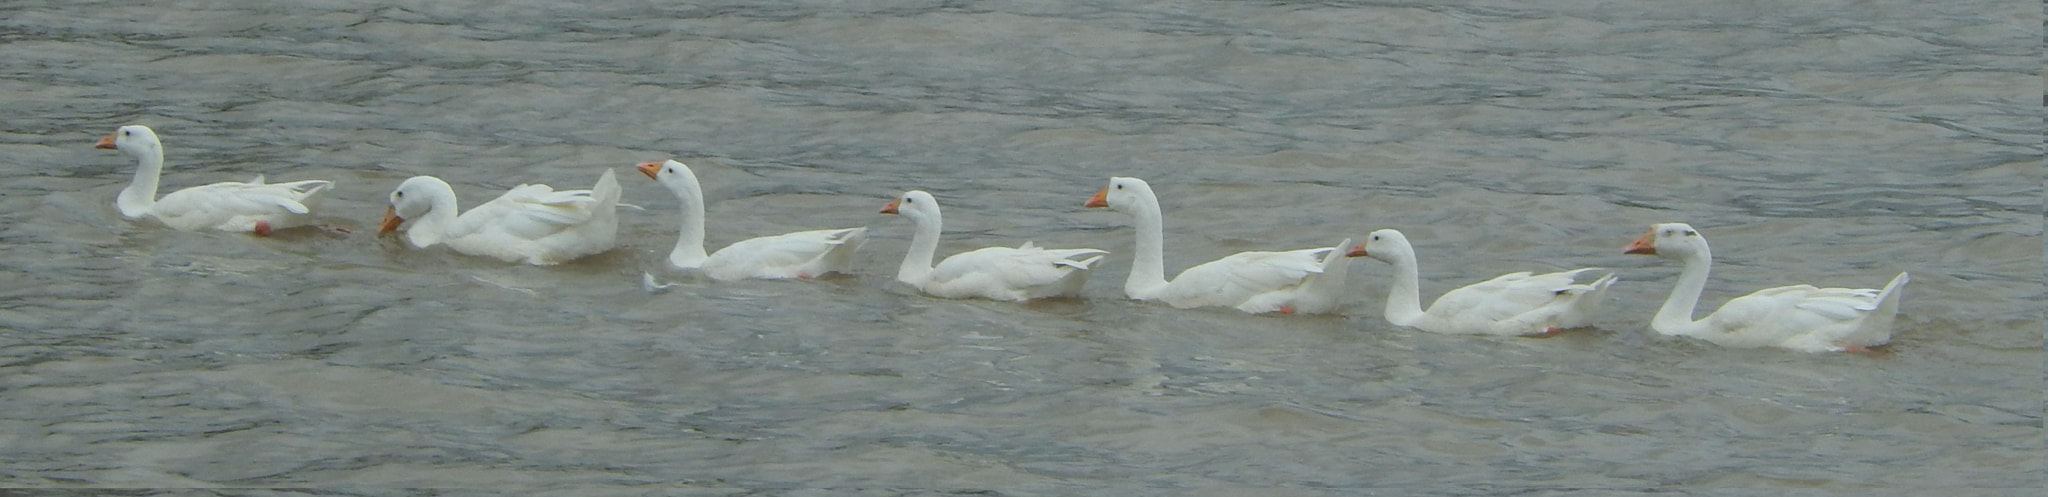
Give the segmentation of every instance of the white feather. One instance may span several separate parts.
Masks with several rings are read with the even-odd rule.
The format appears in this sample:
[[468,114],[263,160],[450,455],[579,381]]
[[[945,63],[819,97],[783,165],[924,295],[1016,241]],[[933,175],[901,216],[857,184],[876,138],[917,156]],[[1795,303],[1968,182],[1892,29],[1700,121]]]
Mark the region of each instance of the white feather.
[[682,203],[682,214],[677,242],[669,256],[670,264],[676,268],[697,270],[715,280],[762,279],[806,279],[849,271],[855,252],[866,242],[866,227],[805,231],[747,239],[727,246],[715,252],[706,254],[704,240],[705,214],[702,189],[693,171],[683,163],[669,160],[659,163],[650,162],[638,165],[640,171],[671,191]]
[[1585,285],[1576,282],[1578,275],[1598,268],[1585,268],[1542,274],[1527,272],[1510,273],[1446,292],[1425,310],[1420,307],[1418,261],[1413,245],[1398,230],[1384,229],[1373,232],[1349,255],[1368,257],[1386,262],[1396,267],[1384,314],[1389,323],[1439,333],[1505,335],[1533,335],[1555,330],[1587,326],[1597,314],[1615,277],[1611,273]]
[[331,181],[309,180],[266,185],[263,175],[259,174],[249,182],[221,182],[188,188],[155,198],[163,163],[162,143],[149,127],[128,124],[102,140],[96,147],[116,149],[136,159],[139,165],[135,178],[118,196],[116,205],[125,217],[133,219],[152,217],[175,229],[244,232],[256,231],[260,223],[272,230],[308,225],[324,193],[334,185]]
[[1051,297],[1073,297],[1079,295],[1093,265],[1108,252],[1097,249],[1045,249],[1028,241],[1017,248],[991,247],[955,254],[932,266],[942,227],[941,211],[934,198],[924,191],[910,191],[892,202],[881,212],[899,214],[914,221],[917,229],[898,274],[898,280],[931,295],[946,298],[979,298],[1018,302]]
[[390,196],[392,218],[386,223],[398,222],[409,243],[420,249],[443,243],[458,252],[536,265],[551,265],[602,252],[614,247],[617,225],[616,206],[621,192],[613,171],[606,168],[592,189],[556,191],[546,185],[520,185],[491,201],[459,213],[453,188],[433,176],[415,176],[400,184]]
[[1133,215],[1138,237],[1132,270],[1125,284],[1126,295],[1135,300],[1158,301],[1179,308],[1214,306],[1235,307],[1246,312],[1327,313],[1340,309],[1348,263],[1341,253],[1348,240],[1338,246],[1273,252],[1261,251],[1242,252],[1186,269],[1170,281],[1165,278],[1163,263],[1163,219],[1157,198],[1147,183],[1137,178],[1116,177],[1086,205],[1093,207],[1106,207]]
[[1909,280],[1907,273],[1899,273],[1882,289],[1820,288],[1805,284],[1768,288],[1729,300],[1709,316],[1695,321],[1692,316],[1708,278],[1712,259],[1711,250],[1702,233],[1683,223],[1658,224],[1628,247],[1627,252],[1676,259],[1686,264],[1673,291],[1651,322],[1651,328],[1663,335],[1688,336],[1730,347],[1777,347],[1810,352],[1840,351],[1886,344],[1890,339],[1902,288]]

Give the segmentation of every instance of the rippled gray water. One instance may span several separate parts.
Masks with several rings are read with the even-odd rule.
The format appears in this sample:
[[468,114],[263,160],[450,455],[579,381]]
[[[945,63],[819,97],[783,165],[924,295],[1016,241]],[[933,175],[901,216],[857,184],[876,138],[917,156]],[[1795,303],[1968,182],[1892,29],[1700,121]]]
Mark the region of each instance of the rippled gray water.
[[[2041,5],[2022,2],[1309,2],[798,2],[768,2],[30,2],[0,3],[0,268],[0,486],[398,486],[564,488],[583,485],[986,488],[1017,495],[1185,495],[1169,487],[1447,487],[1485,495],[1516,488],[1980,486],[2042,486]],[[1387,326],[1378,312],[1389,267],[1360,259],[1352,272],[1356,300],[1344,316],[1267,317],[1129,303],[1120,296],[1132,238],[1126,217],[1079,206],[1113,174],[1148,178],[1166,205],[1169,272],[1239,250],[1311,247],[1385,227],[1402,228],[1421,251],[1424,298],[1503,272],[1594,265],[1623,274],[1600,328],[1541,340],[1440,336]],[[1759,288],[1797,282],[1867,288],[1912,271],[1894,345],[1870,355],[1724,349],[1656,336],[1645,327],[1678,268],[1619,252],[1652,222],[1689,221],[1712,235],[1719,258],[1704,308]],[[533,269],[371,237],[386,192],[408,175],[440,175],[472,206],[524,181],[583,188],[606,166],[628,181],[619,249],[564,266]],[[166,190],[265,173],[274,180],[335,179],[325,221],[354,235],[302,230],[264,239],[125,222],[110,205],[135,165],[91,142],[128,122],[154,126],[167,143]],[[672,156],[695,166],[709,190],[712,246],[756,235],[826,227],[871,226],[857,275],[812,282],[684,283],[667,294],[642,292],[638,275],[657,270],[674,237],[676,200],[628,168]],[[1113,250],[1082,300],[1016,304],[926,299],[891,282],[912,227],[877,211],[893,194],[929,189],[946,205],[946,252],[1023,241]]]

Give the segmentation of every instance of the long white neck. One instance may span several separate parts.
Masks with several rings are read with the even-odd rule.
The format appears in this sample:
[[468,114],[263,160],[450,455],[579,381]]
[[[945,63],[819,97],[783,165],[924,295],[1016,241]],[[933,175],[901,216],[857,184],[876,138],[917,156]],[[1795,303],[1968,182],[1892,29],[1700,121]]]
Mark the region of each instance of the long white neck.
[[1651,329],[1666,335],[1688,335],[1697,333],[1701,327],[1692,317],[1709,275],[1712,260],[1710,250],[1702,243],[1697,250],[1685,256],[1683,268],[1673,291],[1651,321]]
[[913,219],[916,225],[916,231],[901,265],[897,277],[898,281],[914,286],[922,288],[933,269],[933,260],[938,246],[942,228],[942,217],[935,211]]
[[160,146],[155,146],[129,154],[138,160],[138,167],[135,175],[130,184],[118,194],[116,204],[119,211],[127,218],[138,218],[148,215],[154,205],[163,163],[163,154]]
[[1133,217],[1136,238],[1134,260],[1126,282],[1125,290],[1128,297],[1135,299],[1145,299],[1164,289],[1169,283],[1165,276],[1163,261],[1163,217],[1156,199],[1148,195],[1137,205],[1133,205],[1130,213]]
[[1390,261],[1395,268],[1395,272],[1383,313],[1388,322],[1400,326],[1414,326],[1427,315],[1420,305],[1418,264],[1411,248],[1405,254],[1399,253]]
[[701,187],[694,181],[686,181],[683,186],[676,187],[676,193],[681,202],[682,217],[679,229],[677,242],[669,257],[671,264],[679,268],[693,269],[701,267],[708,258],[704,244],[705,236],[705,209]]
[[446,237],[446,232],[456,221],[459,211],[457,199],[451,188],[446,187],[444,182],[444,189],[428,190],[433,192],[428,195],[430,208],[416,219],[407,220],[405,233],[408,241],[417,248],[426,248],[442,242]]

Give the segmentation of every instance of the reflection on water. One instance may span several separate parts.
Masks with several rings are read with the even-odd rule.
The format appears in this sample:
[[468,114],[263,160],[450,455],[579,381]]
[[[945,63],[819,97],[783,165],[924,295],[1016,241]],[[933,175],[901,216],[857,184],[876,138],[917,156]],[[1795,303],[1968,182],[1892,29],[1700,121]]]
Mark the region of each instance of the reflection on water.
[[[114,7],[73,3],[8,7],[0,101],[11,116],[0,144],[0,234],[7,242],[0,336],[0,483],[12,486],[555,486],[601,484],[1006,488],[1057,494],[1081,486],[1835,487],[1839,486],[2040,486],[2041,228],[2038,7],[2030,5],[1807,2],[1757,10],[1745,4],[1157,4],[739,3],[666,6],[524,2],[254,4],[188,2]],[[1389,327],[1379,318],[1389,267],[1357,260],[1346,315],[1273,317],[1135,304],[1120,294],[1131,251],[1126,218],[1079,207],[1111,175],[1146,177],[1165,204],[1169,272],[1240,250],[1309,247],[1391,226],[1417,243],[1425,297],[1504,272],[1602,265],[1622,273],[1599,329],[1537,340],[1442,336]],[[580,184],[600,169],[674,157],[691,164],[706,185],[712,246],[764,234],[865,224],[873,237],[852,275],[811,282],[709,282],[662,269],[678,215],[671,195],[628,174],[619,249],[555,268],[519,267],[370,236],[389,188],[417,173],[444,177],[471,206],[520,183]],[[1874,356],[1724,349],[1651,335],[1645,325],[1678,268],[1618,252],[1650,223],[1683,220],[1713,233],[1718,260],[1703,306],[1780,283],[1870,287],[1912,271],[1894,345]],[[301,230],[263,239],[126,222],[110,206],[134,164],[89,144],[125,122],[155,126],[166,144],[166,189],[248,177],[337,180],[322,220],[351,234]],[[929,189],[948,207],[943,253],[1021,241],[1112,250],[1083,298],[1022,304],[927,299],[891,281],[911,228],[874,212],[895,193]],[[647,271],[680,284],[658,295],[639,288]]]

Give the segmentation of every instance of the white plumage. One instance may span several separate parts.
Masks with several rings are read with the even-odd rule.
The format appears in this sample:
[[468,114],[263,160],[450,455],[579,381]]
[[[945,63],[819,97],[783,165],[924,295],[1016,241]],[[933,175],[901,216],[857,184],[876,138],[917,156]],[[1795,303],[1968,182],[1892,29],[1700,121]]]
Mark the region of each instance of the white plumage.
[[389,196],[389,205],[379,234],[402,229],[407,242],[420,249],[444,243],[456,252],[536,265],[553,265],[611,249],[615,242],[620,187],[612,170],[606,169],[591,190],[555,190],[544,184],[521,184],[495,199],[458,214],[457,197],[449,184],[433,176],[416,176],[401,183]]
[[740,241],[707,255],[704,245],[705,212],[702,188],[693,171],[678,161],[640,163],[637,169],[673,192],[682,203],[682,216],[677,243],[667,259],[676,268],[698,270],[708,277],[719,280],[758,279],[808,279],[831,273],[845,273],[850,268],[854,253],[866,242],[866,227],[806,231],[761,237]]
[[139,124],[121,127],[97,142],[94,148],[118,150],[138,161],[138,169],[130,185],[118,194],[116,205],[123,216],[132,219],[152,217],[175,229],[191,231],[210,230],[249,232],[266,235],[271,231],[309,224],[321,198],[320,194],[332,187],[332,181],[312,180],[268,184],[260,174],[250,182],[222,182],[188,188],[155,198],[164,161],[162,144],[151,128]]
[[1693,337],[1727,347],[1778,347],[1808,352],[1851,351],[1889,343],[1902,288],[1909,280],[1907,273],[1899,273],[1882,289],[1819,288],[1807,284],[1769,288],[1727,301],[1719,310],[1696,322],[1692,316],[1710,272],[1712,253],[1703,235],[1685,223],[1657,224],[1625,249],[1625,253],[1657,256],[1682,261],[1685,265],[1673,291],[1651,321],[1651,328],[1661,334]]
[[941,212],[933,196],[924,191],[910,191],[887,204],[880,212],[887,214],[899,214],[914,221],[917,229],[896,279],[931,295],[946,298],[979,298],[1019,302],[1041,298],[1078,296],[1087,280],[1091,265],[1099,261],[1108,252],[1096,249],[1044,249],[1028,241],[1017,248],[991,247],[965,252],[948,257],[936,265],[932,265],[942,228]]
[[1134,216],[1137,239],[1133,265],[1125,286],[1126,296],[1136,300],[1159,301],[1178,308],[1213,306],[1235,307],[1244,312],[1324,313],[1339,309],[1349,261],[1343,255],[1348,239],[1336,246],[1275,252],[1261,251],[1242,252],[1186,269],[1171,281],[1165,279],[1163,263],[1163,216],[1156,196],[1146,182],[1136,178],[1116,177],[1084,205],[1088,207],[1107,207]]
[[1532,335],[1585,326],[1598,314],[1608,289],[1617,277],[1611,273],[1586,284],[1576,283],[1578,275],[1598,268],[1583,268],[1537,275],[1530,272],[1510,273],[1447,292],[1434,301],[1426,311],[1420,306],[1418,261],[1414,248],[1400,231],[1384,229],[1372,233],[1347,255],[1353,257],[1368,257],[1388,263],[1395,267],[1384,315],[1389,323],[1438,333],[1504,335]]

